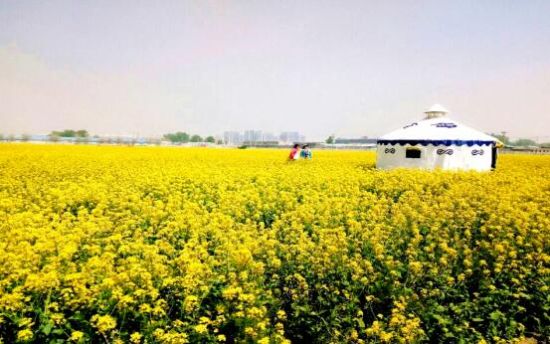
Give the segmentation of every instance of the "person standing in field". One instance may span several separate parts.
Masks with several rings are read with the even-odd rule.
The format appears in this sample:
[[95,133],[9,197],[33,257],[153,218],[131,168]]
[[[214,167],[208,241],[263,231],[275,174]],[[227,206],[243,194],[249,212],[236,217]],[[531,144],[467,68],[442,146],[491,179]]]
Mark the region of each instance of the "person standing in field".
[[299,145],[298,144],[294,144],[293,148],[291,150],[289,156],[289,161],[298,160],[300,155],[299,149]]
[[300,157],[306,159],[312,159],[312,153],[310,149],[308,144],[306,144],[302,146],[302,149],[300,153]]

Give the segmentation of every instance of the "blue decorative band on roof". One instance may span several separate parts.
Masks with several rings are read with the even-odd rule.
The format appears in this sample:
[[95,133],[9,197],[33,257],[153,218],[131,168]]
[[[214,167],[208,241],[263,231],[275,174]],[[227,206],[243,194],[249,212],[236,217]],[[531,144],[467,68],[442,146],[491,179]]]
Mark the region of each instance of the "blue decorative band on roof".
[[476,145],[480,146],[489,145],[487,146],[494,145],[497,141],[477,140],[387,140],[381,139],[377,141],[377,144],[382,145],[411,145],[413,146],[420,145],[424,146],[431,145],[437,146],[442,145],[449,146],[453,145],[456,146],[464,146],[462,145],[472,146]]
[[431,125],[436,127],[439,128],[456,128],[457,126],[457,125],[453,123],[444,122],[441,122],[432,124]]

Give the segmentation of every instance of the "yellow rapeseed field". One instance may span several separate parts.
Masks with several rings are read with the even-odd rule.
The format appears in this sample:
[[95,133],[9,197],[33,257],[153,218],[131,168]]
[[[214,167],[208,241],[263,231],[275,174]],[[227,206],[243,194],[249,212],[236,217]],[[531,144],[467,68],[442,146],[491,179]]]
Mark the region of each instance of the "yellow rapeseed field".
[[441,342],[467,343],[514,342],[528,338],[544,341],[550,334],[550,156],[502,156],[497,170],[489,173],[404,170],[379,171],[374,168],[375,153],[315,151],[313,161],[286,162],[286,150],[195,149],[146,147],[108,147],[1,144],[0,155],[0,342],[210,343],[390,343]]

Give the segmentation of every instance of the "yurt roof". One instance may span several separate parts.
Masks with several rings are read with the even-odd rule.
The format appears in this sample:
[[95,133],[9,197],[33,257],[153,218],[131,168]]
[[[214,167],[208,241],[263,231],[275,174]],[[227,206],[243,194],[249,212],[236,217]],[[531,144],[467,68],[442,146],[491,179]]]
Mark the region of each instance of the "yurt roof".
[[440,117],[430,118],[411,123],[401,128],[391,132],[379,138],[378,143],[384,145],[388,144],[435,145],[444,145],[448,146],[453,145],[466,145],[470,146],[475,145],[490,145],[499,142],[496,138],[459,123],[444,116]]

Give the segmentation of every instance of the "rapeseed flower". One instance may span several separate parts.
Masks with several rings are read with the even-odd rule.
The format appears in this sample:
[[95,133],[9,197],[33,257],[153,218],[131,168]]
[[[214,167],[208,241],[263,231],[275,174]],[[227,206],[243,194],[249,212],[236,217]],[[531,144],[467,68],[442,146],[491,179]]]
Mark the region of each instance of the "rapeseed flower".
[[320,151],[312,162],[287,164],[279,150],[234,150],[1,144],[0,155],[0,342],[26,341],[212,343],[229,341],[282,343],[297,342],[383,342],[412,343],[428,341],[487,342],[515,342],[528,335],[542,341],[550,335],[547,323],[550,226],[550,156],[501,156],[498,170],[490,173],[405,170],[379,171],[374,168],[375,154],[368,152]]

